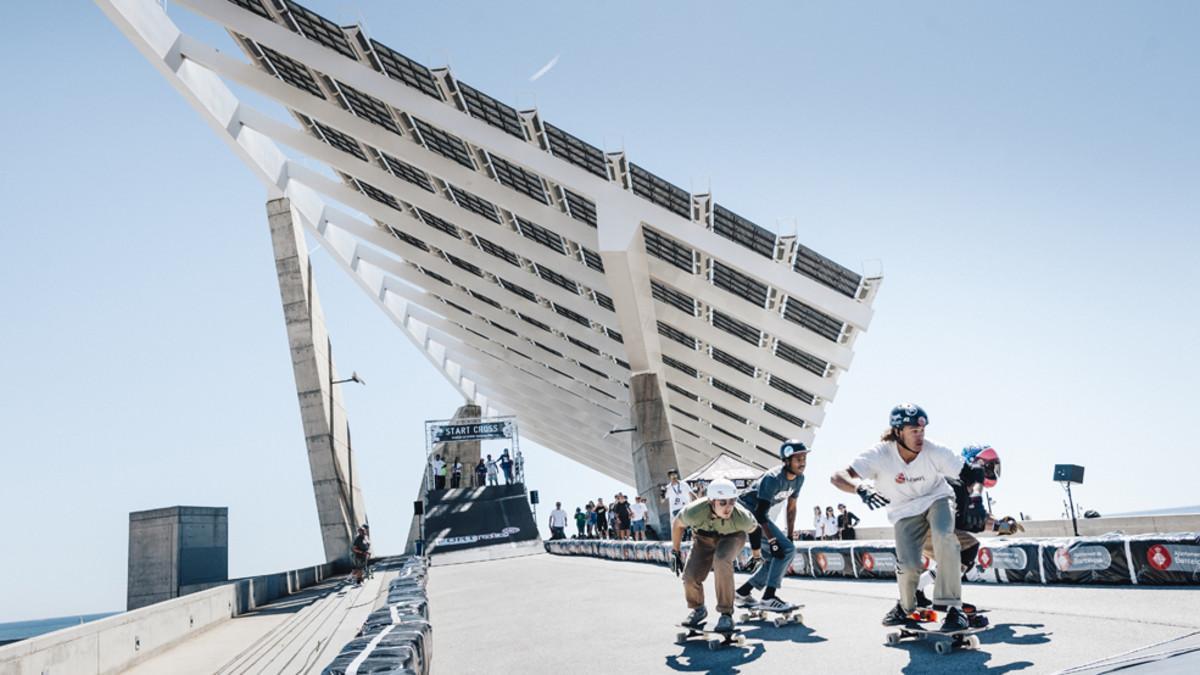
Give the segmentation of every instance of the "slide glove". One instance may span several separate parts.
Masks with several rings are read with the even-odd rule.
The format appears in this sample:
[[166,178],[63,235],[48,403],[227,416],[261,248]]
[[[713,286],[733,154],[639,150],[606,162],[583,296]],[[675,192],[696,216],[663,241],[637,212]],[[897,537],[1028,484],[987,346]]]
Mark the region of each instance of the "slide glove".
[[672,550],[670,563],[672,572],[678,577],[681,576],[684,567],[684,563],[681,551],[677,550]]
[[989,515],[983,505],[981,496],[972,496],[969,500],[965,514],[965,522],[969,531],[976,532],[983,530]]
[[872,510],[885,506],[891,502],[872,488],[865,485],[860,485],[856,491],[859,496],[866,505]]

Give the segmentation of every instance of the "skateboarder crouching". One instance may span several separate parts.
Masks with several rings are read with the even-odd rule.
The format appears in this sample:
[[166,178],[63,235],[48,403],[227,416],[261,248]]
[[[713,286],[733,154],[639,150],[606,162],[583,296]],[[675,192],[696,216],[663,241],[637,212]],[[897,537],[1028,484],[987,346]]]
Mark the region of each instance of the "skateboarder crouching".
[[[704,596],[703,583],[710,570],[714,572],[719,618],[714,631],[728,633],[734,630],[732,615],[734,595],[733,561],[744,547],[747,533],[757,527],[753,516],[737,503],[737,491],[731,480],[717,479],[708,484],[705,498],[697,499],[684,507],[672,521],[672,571],[678,576],[682,573],[685,597],[690,612],[683,625],[697,628],[703,626],[707,615]],[[692,547],[685,566],[682,557],[681,548],[684,532],[689,527],[693,529]]]
[[[952,568],[959,561],[960,545],[955,533],[954,492],[945,479],[959,477],[964,467],[963,458],[950,449],[925,439],[928,416],[922,408],[913,404],[903,404],[893,408],[889,418],[890,426],[877,445],[858,456],[848,468],[835,472],[831,482],[841,490],[858,494],[871,509],[887,506],[889,520],[894,528],[900,601],[883,617],[884,626],[905,625],[916,606],[916,591],[922,568],[922,550],[927,534],[931,539],[934,558],[942,566]],[[941,574],[936,579],[932,602],[949,607],[941,627],[942,632],[960,631],[969,627],[968,620],[961,610],[961,577],[956,574]],[[872,487],[863,480],[875,482]]]

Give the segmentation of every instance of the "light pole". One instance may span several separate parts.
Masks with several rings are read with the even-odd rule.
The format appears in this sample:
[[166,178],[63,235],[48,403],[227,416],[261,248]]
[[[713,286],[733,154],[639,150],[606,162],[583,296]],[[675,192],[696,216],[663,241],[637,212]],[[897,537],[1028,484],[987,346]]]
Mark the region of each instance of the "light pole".
[[[329,408],[330,412],[329,433],[329,439],[331,450],[331,455],[335,471],[338,465],[336,453],[335,438],[335,418],[334,385],[350,382],[354,382],[365,386],[366,382],[354,370],[349,378],[333,380],[332,346],[328,344],[329,364]],[[352,525],[351,537],[356,533],[357,524],[353,494],[353,461],[352,446],[350,446],[350,435],[347,420],[348,466],[348,482],[349,486],[348,507]]]

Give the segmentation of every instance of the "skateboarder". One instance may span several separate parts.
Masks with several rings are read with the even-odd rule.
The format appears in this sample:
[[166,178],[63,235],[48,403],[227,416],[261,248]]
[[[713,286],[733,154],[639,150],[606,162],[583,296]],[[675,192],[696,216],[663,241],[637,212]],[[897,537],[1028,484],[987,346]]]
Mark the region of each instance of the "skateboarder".
[[[953,491],[944,478],[957,478],[966,466],[961,456],[948,448],[925,439],[925,429],[930,418],[920,406],[909,403],[893,407],[889,419],[889,427],[877,445],[858,456],[847,468],[834,473],[832,483],[841,490],[857,494],[871,510],[886,505],[889,519],[894,528],[900,601],[884,616],[883,623],[886,627],[910,623],[910,615],[916,607],[916,589],[922,569],[922,550],[927,534],[931,539],[934,558],[944,565],[951,565],[959,560],[960,546],[954,531]],[[961,576],[944,573],[936,578],[933,601],[949,608],[941,627],[943,633],[969,628],[968,620],[961,610]]]
[[[705,497],[694,501],[682,509],[672,521],[672,571],[678,576],[682,573],[685,596],[690,613],[683,623],[689,627],[702,628],[707,615],[704,599],[703,581],[713,570],[717,599],[716,609],[720,615],[714,630],[718,632],[731,633],[734,629],[732,614],[734,601],[733,561],[745,545],[746,533],[756,529],[756,524],[751,513],[737,503],[737,490],[731,481],[717,478],[708,485]],[[692,547],[685,566],[682,558],[681,547],[684,531],[690,527],[693,533]]]
[[[759,563],[756,570],[749,580],[736,590],[738,606],[777,611],[784,611],[793,607],[775,595],[795,554],[795,547],[791,540],[795,529],[797,497],[802,486],[809,448],[799,440],[792,439],[784,442],[779,450],[782,464],[767,471],[739,498],[739,503],[752,513],[759,527],[749,534],[752,556]],[[777,503],[786,499],[787,533],[783,532],[770,518],[769,511]],[[762,545],[765,537],[772,560],[762,565]],[[756,602],[752,594],[753,589],[764,590],[762,599]]]

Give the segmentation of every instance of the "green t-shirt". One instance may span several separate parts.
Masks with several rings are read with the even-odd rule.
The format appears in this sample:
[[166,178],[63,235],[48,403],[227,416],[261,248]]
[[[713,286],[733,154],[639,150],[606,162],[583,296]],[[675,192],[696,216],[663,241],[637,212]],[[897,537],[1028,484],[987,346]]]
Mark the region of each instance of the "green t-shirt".
[[699,498],[683,508],[677,517],[686,525],[697,530],[712,531],[722,535],[740,532],[751,532],[758,526],[752,514],[740,504],[735,503],[733,511],[729,519],[720,519],[715,516],[706,498]]

